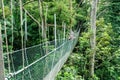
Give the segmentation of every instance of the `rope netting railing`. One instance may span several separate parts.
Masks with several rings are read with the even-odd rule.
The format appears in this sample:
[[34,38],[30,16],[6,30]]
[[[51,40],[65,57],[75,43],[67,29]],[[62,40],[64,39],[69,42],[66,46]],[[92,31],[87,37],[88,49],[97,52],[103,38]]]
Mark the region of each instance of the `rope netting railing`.
[[[10,63],[11,61],[10,66],[12,71],[10,72],[14,72],[13,67],[12,69],[12,65],[13,63],[16,67],[15,66],[15,71],[17,71],[21,68],[22,64],[22,50],[25,52],[26,52],[27,60],[25,58],[25,62],[28,61],[30,63],[28,64],[24,64],[27,66],[28,65],[39,58],[45,55],[53,50],[54,50],[55,46],[55,40],[51,41],[50,41],[37,45],[23,49],[15,51],[7,53],[4,53],[4,59],[6,60],[7,59],[7,55],[14,57],[13,60],[14,63],[11,62],[12,59],[10,57]],[[57,47],[61,45],[65,40],[61,39],[57,40]],[[47,47],[46,45],[47,43]]]
[[[48,52],[46,55],[45,50],[46,49],[44,45],[46,44],[41,45],[37,45],[29,48],[26,50],[28,51],[27,54],[29,63],[31,60],[31,64],[30,62],[29,65],[27,65],[23,68],[19,70],[20,69],[16,69],[15,68],[16,72],[11,73],[7,76],[5,77],[9,80],[22,80],[23,75],[24,76],[24,80],[50,80],[54,79],[54,78],[59,70],[60,70],[62,66],[67,59],[69,55],[73,49],[76,43],[78,38],[78,33],[76,37],[76,38],[72,40],[57,40],[57,46],[55,49],[54,46],[55,46],[54,41],[51,41],[49,44],[48,48]],[[19,51],[17,51],[10,54],[8,55],[13,55],[14,57],[15,53],[17,55],[22,53],[21,50]],[[34,59],[33,61],[35,62],[32,62],[31,58],[32,57],[36,55],[34,54],[38,54],[36,56],[37,56],[36,60]],[[21,65],[19,64],[19,68],[22,65],[22,63],[19,58],[18,60],[20,61],[16,62],[16,63],[21,63]],[[53,48],[51,48],[52,46]],[[24,71],[24,75],[23,73]],[[43,54],[45,55],[42,55]],[[21,57],[22,59],[22,56]],[[14,60],[15,62],[15,59]]]

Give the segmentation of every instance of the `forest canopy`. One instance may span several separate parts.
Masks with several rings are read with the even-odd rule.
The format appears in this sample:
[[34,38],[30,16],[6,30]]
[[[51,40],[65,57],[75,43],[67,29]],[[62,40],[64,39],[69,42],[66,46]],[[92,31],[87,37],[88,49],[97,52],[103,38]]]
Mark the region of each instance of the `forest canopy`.
[[[28,25],[26,47],[28,47],[42,43],[46,41],[50,41],[54,40],[54,14],[56,14],[57,32],[58,32],[57,37],[58,39],[58,36],[63,36],[63,31],[62,27],[64,22],[66,25],[66,29],[67,33],[66,37],[68,38],[68,37],[70,30],[74,30],[75,32],[75,29],[79,28],[80,30],[79,36],[77,44],[74,49],[73,52],[61,70],[58,74],[56,78],[56,80],[120,80],[120,0],[93,0],[93,1],[97,1],[97,7],[93,8],[92,7],[93,3],[92,2],[92,0],[40,0],[42,5],[38,5],[38,0],[22,0],[23,2],[23,20],[25,20],[25,13],[27,13],[27,27]],[[21,48],[21,34],[20,29],[21,31],[20,24],[21,26],[20,19],[20,12],[18,0],[13,0],[13,15],[11,16],[11,11],[10,4],[9,0],[4,0],[4,8],[5,13],[4,15],[7,19],[4,19],[3,15],[2,9],[2,5],[0,5],[0,22],[2,26],[3,50],[4,54],[7,50],[5,39],[5,32],[4,34],[5,29],[3,25],[4,25],[4,20],[7,22],[6,23],[7,27],[8,49],[9,51],[22,49]],[[92,15],[96,17],[95,22],[96,32],[95,36],[96,38],[95,42],[96,44],[93,50],[91,47],[91,36],[92,36],[94,32],[91,28],[91,18],[92,10],[96,9],[96,15]],[[91,58],[92,54],[95,49],[94,62],[94,74],[92,78],[90,77],[91,73],[90,69],[92,62],[91,63]],[[12,33],[11,27],[11,25],[15,26]],[[5,67],[7,64],[7,60],[5,57]],[[15,34],[14,35],[14,38],[11,37],[11,33]],[[33,59],[33,60],[37,58],[38,58],[37,54]],[[25,29],[23,29],[23,34],[25,34]],[[11,22],[11,18],[12,16],[13,22]],[[22,25],[25,25],[24,21]],[[13,40],[15,40],[13,44],[12,43]],[[6,68],[5,70],[7,72],[8,72]]]

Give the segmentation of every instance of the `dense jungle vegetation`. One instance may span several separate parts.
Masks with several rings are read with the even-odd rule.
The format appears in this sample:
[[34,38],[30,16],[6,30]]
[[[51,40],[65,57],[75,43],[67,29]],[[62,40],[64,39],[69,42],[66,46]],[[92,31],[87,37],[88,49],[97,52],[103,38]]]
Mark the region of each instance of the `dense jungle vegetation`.
[[[97,21],[96,26],[97,24],[96,33],[96,46],[95,65],[95,70],[94,79],[91,79],[94,80],[120,80],[120,61],[119,63],[120,57],[120,46],[119,48],[120,42],[120,5],[120,1],[118,0],[101,0],[98,2]],[[91,80],[90,78],[89,77],[90,70],[89,70],[91,50],[90,41],[90,36],[91,34],[89,26],[90,28],[90,5],[89,1],[87,1],[83,0],[80,5],[79,8],[79,15],[83,16],[81,17],[76,21],[82,22],[79,24],[82,24],[82,31],[81,31],[77,46],[76,47],[74,50],[74,51],[62,69],[57,77],[57,80]],[[78,18],[77,16],[76,18]],[[78,1],[79,3],[79,0]],[[78,8],[77,9],[78,11]]]
[[[96,25],[96,48],[94,72],[94,75],[91,79],[90,74],[90,60],[92,53],[91,55],[92,50],[91,49],[90,38],[91,34],[90,25],[91,6],[92,4],[91,0],[43,0],[42,3],[42,16],[44,24],[45,27],[46,25],[45,23],[47,23],[47,27],[49,26],[49,31],[44,29],[43,34],[42,33],[38,34],[39,32],[38,27],[39,25],[30,18],[28,16],[28,25],[29,27],[27,35],[28,35],[27,46],[27,47],[35,45],[43,42],[47,40],[53,40],[54,38],[53,34],[54,28],[53,30],[54,24],[54,13],[56,14],[57,18],[57,25],[60,27],[56,27],[61,36],[62,34],[63,36],[63,32],[59,31],[62,30],[60,26],[61,26],[63,22],[66,23],[67,29],[66,27],[68,34],[71,28],[76,30],[76,26],[80,28],[80,32],[78,42],[73,52],[61,70],[58,74],[56,78],[56,80],[120,80],[120,0],[98,0],[97,6]],[[18,3],[16,2],[19,0],[14,0],[13,8],[14,24],[13,22],[14,28],[14,38],[15,42],[13,44],[14,47],[12,47],[12,43],[11,45],[12,39],[11,34],[12,32],[10,28],[11,24],[10,20],[11,16],[10,17],[11,12],[10,11],[9,0],[4,0],[5,4],[5,10],[6,14],[5,15],[7,18],[7,29],[8,27],[7,33],[9,49],[10,50],[13,48],[15,50],[21,49],[20,26],[19,28],[20,22],[19,18],[20,19],[19,15],[20,15]],[[41,24],[42,20],[42,19],[37,17],[40,17],[39,12],[37,0],[33,0],[34,2],[26,4],[24,4],[24,7],[33,15],[37,21],[38,20]],[[5,39],[5,35],[3,34],[3,46],[4,52],[6,52]],[[0,21],[3,26],[2,13],[2,8],[0,8]],[[24,3],[32,0],[23,0]],[[4,29],[3,27],[2,32],[4,33]],[[39,37],[40,38],[42,39],[40,41]],[[42,32],[42,31],[43,30],[39,31]],[[42,35],[45,34],[47,35]]]

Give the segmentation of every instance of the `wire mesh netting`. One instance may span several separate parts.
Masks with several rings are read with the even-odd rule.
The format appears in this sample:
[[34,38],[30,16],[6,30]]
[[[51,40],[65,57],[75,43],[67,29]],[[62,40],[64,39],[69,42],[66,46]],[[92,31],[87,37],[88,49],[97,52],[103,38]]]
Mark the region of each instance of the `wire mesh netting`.
[[[4,57],[6,61],[7,57],[7,54],[10,54],[8,55],[13,57],[13,62],[15,63],[12,63],[12,58],[10,59],[11,65],[11,69],[13,73],[14,71],[12,67],[12,64],[16,65],[15,66],[15,71],[17,71],[22,68],[23,63],[22,58],[22,50],[24,51],[25,58],[25,62],[29,61],[28,62],[28,63],[29,64],[25,63],[25,66],[29,65],[30,64],[39,58],[45,55],[53,50],[54,50],[55,46],[55,41],[48,41],[50,42],[46,42],[42,44],[36,45],[31,47],[19,50],[7,53],[5,53]],[[63,41],[66,41],[64,40],[60,39],[62,40],[58,40],[57,42],[57,46],[55,47],[57,47],[62,44]],[[6,67],[7,70],[7,65]],[[7,64],[7,62],[5,63]]]
[[[50,77],[56,75],[57,73],[55,72],[58,72],[61,68],[63,64],[66,60],[70,53],[73,49],[77,41],[77,38],[79,37],[74,38],[76,39],[70,40],[65,40],[63,39],[49,42],[38,45],[24,49],[24,53],[26,54],[25,62],[25,66],[27,67],[22,68],[22,50],[17,51],[9,53],[9,55],[11,55],[15,58],[13,59],[14,63],[13,63],[15,66],[15,71],[11,69],[13,73],[8,74],[6,77],[7,78],[10,80],[23,80],[21,79],[28,80],[47,80],[45,79],[49,80]],[[58,65],[59,66],[55,69],[53,68]],[[55,71],[51,73],[51,71],[54,71],[52,70],[57,70]],[[66,57],[66,58],[64,57],[65,55]],[[27,63],[28,60],[28,65]],[[56,43],[56,47],[55,45]],[[20,57],[17,57],[18,56]],[[11,67],[12,69],[12,66]]]

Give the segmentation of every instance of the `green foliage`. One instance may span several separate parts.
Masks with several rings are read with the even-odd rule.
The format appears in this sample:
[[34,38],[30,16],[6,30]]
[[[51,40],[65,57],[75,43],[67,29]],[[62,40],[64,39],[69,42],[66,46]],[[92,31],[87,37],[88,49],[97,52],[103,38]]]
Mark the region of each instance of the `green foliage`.
[[69,0],[60,0],[58,1],[49,2],[48,5],[48,10],[49,8],[48,13],[48,21],[46,22],[51,23],[53,23],[54,19],[54,16],[52,15],[56,14],[57,16],[57,24],[61,25],[63,21],[69,26],[70,26],[70,19],[72,19],[72,26],[75,25],[76,22],[75,17],[73,14],[75,13],[75,11],[73,8],[71,13],[71,10],[70,12],[69,5]]
[[[100,2],[99,9],[97,25],[97,29],[96,40],[97,44],[96,49],[95,66],[95,71],[94,80],[112,80],[110,79],[116,80],[120,80],[120,67],[119,69],[120,63],[120,50],[118,44],[119,46],[119,38],[120,40],[119,31],[119,5],[120,5],[118,0],[103,0],[101,1]],[[60,75],[58,77],[61,75],[65,77],[67,76],[62,75],[65,71],[64,69],[67,68],[68,65],[69,67],[74,65],[75,69],[78,73],[75,75],[79,75],[81,76],[86,80],[92,80],[89,77],[89,56],[91,51],[90,46],[90,40],[91,31],[88,30],[88,32],[83,32],[81,33],[81,37],[79,39],[79,49],[77,53],[78,54],[76,54],[72,55],[66,64],[67,66],[63,68],[63,69],[60,73]],[[79,15],[77,15],[78,17],[84,19]],[[100,15],[102,14],[107,14],[105,15]],[[100,18],[100,17],[104,17],[105,18]],[[62,73],[61,73],[62,71],[64,72]],[[70,73],[69,75],[71,75]],[[109,3],[106,3],[107,2]],[[103,4],[105,5],[102,5]],[[83,16],[83,13],[82,15]],[[77,55],[77,58],[76,56]],[[79,57],[81,58],[78,58]]]
[[[76,53],[72,54],[69,59],[68,62],[66,62],[66,65],[63,66],[63,69],[59,72],[58,76],[56,77],[56,80],[84,80],[82,77],[82,76],[80,76],[79,74],[82,74],[79,72],[80,70],[79,70],[79,67],[81,65],[82,62],[80,61],[82,57],[82,55],[76,54]],[[81,70],[82,70],[82,69]]]
[[100,3],[99,8],[100,6],[99,13],[101,13],[100,17],[104,17],[105,21],[105,23],[111,23],[112,27],[112,28],[114,32],[113,35],[114,33],[113,39],[114,37],[114,41],[112,43],[114,46],[119,47],[120,44],[119,43],[120,38],[118,39],[120,32],[120,26],[119,28],[120,24],[120,16],[119,18],[120,14],[120,12],[119,14],[120,10],[119,6],[120,8],[120,4],[119,0],[101,0]]
[[[97,41],[96,45],[98,46],[96,48],[97,52],[96,50],[95,65],[95,71],[94,80],[106,80],[110,79],[109,80],[113,79],[115,80],[119,80],[120,70],[119,65],[120,67],[119,59],[120,61],[120,49],[115,48],[111,43],[113,42],[113,38],[114,34],[112,26],[110,23],[105,23],[105,22],[104,18],[100,18],[97,22],[97,32],[96,43]],[[71,56],[64,67],[63,66],[62,72],[61,70],[58,76],[58,79],[56,80],[59,80],[63,78],[59,78],[60,76],[64,77],[63,79],[68,80],[66,79],[64,78],[66,77],[71,77],[72,78],[72,76],[71,75],[73,75],[75,74],[74,73],[75,72],[70,71],[72,70],[68,68],[72,68],[71,67],[76,71],[76,75],[82,76],[84,78],[82,79],[89,80],[93,80],[89,78],[89,59],[91,51],[90,44],[90,38],[91,32],[90,31],[86,32],[82,32],[81,34],[81,37],[79,37],[79,43],[78,48],[79,46],[78,50],[79,49],[77,53],[72,55]],[[70,72],[69,73],[69,74],[71,76],[68,76],[68,74],[64,74],[64,73],[68,72],[66,73]],[[68,70],[68,71],[67,70],[65,69],[69,69]],[[76,77],[74,76],[74,79]],[[71,79],[69,79],[71,80],[73,79]],[[73,74],[71,74],[72,73],[73,73]]]
[[[118,76],[119,74],[117,70],[116,72],[115,66],[114,64],[116,64],[116,65],[118,64],[119,66],[118,60],[120,59],[118,58],[113,57],[115,56],[113,55],[118,54],[120,53],[116,53],[111,45],[111,44],[113,40],[112,35],[113,37],[113,32],[112,27],[110,23],[106,24],[105,23],[103,18],[100,18],[97,22],[97,45],[96,60],[95,73],[98,78],[99,76],[99,78],[104,80],[113,79],[117,80],[119,76]],[[79,48],[88,55],[87,52],[90,53],[90,50],[86,48],[90,48],[89,46],[89,42],[88,38],[89,40],[88,35],[87,37],[85,36],[89,33],[86,33],[82,36],[82,40],[80,40],[80,45],[83,46]],[[85,44],[86,42],[87,44],[87,45]],[[113,61],[115,63],[113,64]],[[109,67],[111,68],[108,68]]]
[[[10,8],[7,6],[4,7],[5,15],[7,17],[11,15]],[[0,8],[0,16],[2,19],[2,8]]]

